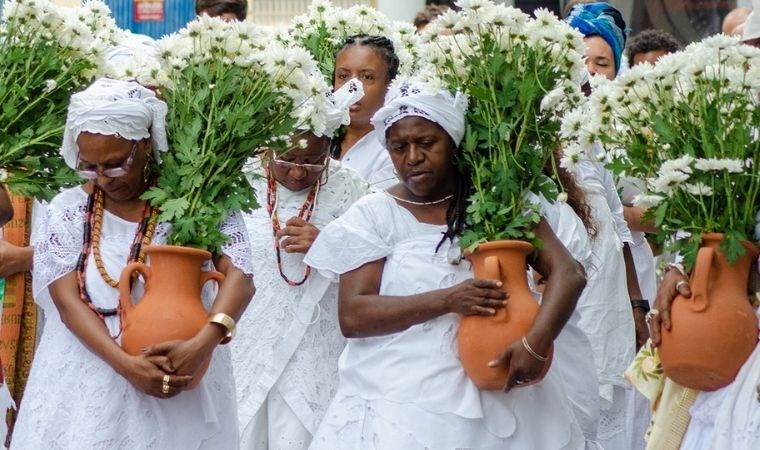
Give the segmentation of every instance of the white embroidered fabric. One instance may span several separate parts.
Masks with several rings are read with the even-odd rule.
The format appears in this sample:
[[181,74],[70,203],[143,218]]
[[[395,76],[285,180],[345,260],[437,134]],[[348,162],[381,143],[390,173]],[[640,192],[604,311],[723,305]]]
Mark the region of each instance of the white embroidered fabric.
[[[340,385],[310,448],[314,450],[329,449],[477,449],[538,448],[545,449],[584,448],[584,438],[553,368],[542,382],[532,386],[516,389],[507,394],[500,391],[479,391],[466,375],[458,358],[456,340],[459,315],[447,314],[403,331],[384,336],[349,339],[339,361]],[[324,228],[304,261],[323,271],[340,274],[369,262],[386,258],[379,294],[393,296],[404,296],[449,287],[472,277],[470,266],[466,261],[457,266],[449,264],[447,255],[451,242],[445,241],[439,251],[434,251],[447,227],[422,223],[385,193],[375,193],[361,199],[345,214]]]
[[[314,271],[304,285],[295,287],[288,285],[278,272],[270,217],[265,206],[244,216],[252,244],[254,268],[258,289],[254,299],[238,323],[238,333],[232,344],[241,432],[250,423],[274,388],[283,397],[304,427],[313,435],[337,387],[337,361],[345,343],[337,321],[337,285]],[[320,229],[341,215],[357,200],[368,192],[368,185],[353,170],[343,167],[336,161],[331,161],[326,182],[320,189],[311,223]],[[278,215],[282,224],[297,214],[307,197],[308,191],[292,192],[277,183]],[[306,268],[303,262],[303,254],[290,254],[282,251],[282,271],[291,280],[300,282]],[[266,179],[258,178],[250,180],[261,204],[266,205],[267,186]]]
[[[46,310],[47,321],[37,351],[14,432],[12,449],[68,449],[77,448],[100,449],[200,449],[237,448],[238,441],[234,388],[229,348],[220,346],[215,349],[209,369],[197,387],[170,399],[158,399],[139,392],[103,360],[91,353],[62,322],[46,288],[49,283],[74,270],[81,250],[84,215],[88,196],[79,187],[61,192],[48,207],[47,232],[40,232],[35,250],[34,280],[36,301]],[[137,223],[129,222],[105,211],[101,234],[101,254],[105,268],[112,277],[117,276],[125,265]],[[86,269],[87,288],[95,306],[112,309],[118,303],[118,292],[104,282],[94,262],[90,257]],[[226,228],[236,235],[230,244],[235,260],[250,274],[250,255],[246,257],[247,234],[236,231],[243,227],[241,215],[232,215]],[[164,243],[170,228],[167,224],[159,223],[154,234],[154,243]],[[118,335],[119,317],[109,316],[104,320],[111,335]],[[203,293],[204,304],[208,307],[213,300],[214,290],[209,283]],[[133,288],[133,301],[141,297],[144,288],[141,279]]]

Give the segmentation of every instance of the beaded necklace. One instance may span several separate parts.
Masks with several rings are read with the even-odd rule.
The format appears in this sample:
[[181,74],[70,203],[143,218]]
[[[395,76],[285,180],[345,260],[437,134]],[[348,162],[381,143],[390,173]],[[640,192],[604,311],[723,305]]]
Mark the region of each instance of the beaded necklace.
[[[108,316],[113,316],[120,313],[120,307],[114,308],[100,308],[95,306],[86,288],[86,271],[87,263],[90,253],[93,253],[97,268],[101,276],[107,284],[114,288],[118,288],[119,282],[110,277],[103,264],[100,252],[100,242],[104,209],[104,200],[102,190],[95,186],[88,199],[83,230],[83,247],[77,265],[77,275],[81,300],[86,303],[102,320]],[[135,261],[144,262],[145,258],[143,247],[149,245],[152,239],[158,214],[147,202],[143,211],[143,217],[137,228],[130,250],[127,263]]]
[[[271,171],[268,171],[267,210],[271,218],[274,240],[274,244],[276,255],[277,266],[281,276],[286,283],[291,286],[299,286],[305,283],[311,273],[311,267],[307,265],[303,278],[297,282],[290,280],[284,273],[282,267],[280,246],[276,235],[281,228],[277,212],[277,190],[276,181]],[[318,181],[314,185],[309,192],[305,201],[299,211],[298,217],[308,223],[313,215],[316,203],[316,199],[322,183]]]

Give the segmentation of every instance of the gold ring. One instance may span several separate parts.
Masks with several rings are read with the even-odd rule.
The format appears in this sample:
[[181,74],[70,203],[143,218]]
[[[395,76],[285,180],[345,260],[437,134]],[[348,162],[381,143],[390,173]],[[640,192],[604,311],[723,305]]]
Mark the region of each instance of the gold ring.
[[162,393],[165,395],[169,394],[170,389],[170,385],[164,383],[162,386]]
[[170,381],[170,375],[166,374],[168,375],[164,375],[163,380],[163,384],[168,385]]
[[677,282],[676,286],[676,290],[677,292],[681,290],[679,289],[683,286],[688,284],[688,282],[683,280],[681,280]]

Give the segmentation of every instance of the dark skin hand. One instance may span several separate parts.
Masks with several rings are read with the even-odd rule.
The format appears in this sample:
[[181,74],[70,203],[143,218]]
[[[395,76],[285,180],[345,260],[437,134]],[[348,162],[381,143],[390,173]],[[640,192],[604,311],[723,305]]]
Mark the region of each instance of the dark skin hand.
[[29,272],[32,268],[33,260],[33,246],[28,246],[22,247],[14,245],[4,240],[0,240],[0,278],[6,278],[19,273]]
[[13,218],[14,211],[11,202],[10,197],[4,185],[0,185],[0,227],[4,226],[8,222]]

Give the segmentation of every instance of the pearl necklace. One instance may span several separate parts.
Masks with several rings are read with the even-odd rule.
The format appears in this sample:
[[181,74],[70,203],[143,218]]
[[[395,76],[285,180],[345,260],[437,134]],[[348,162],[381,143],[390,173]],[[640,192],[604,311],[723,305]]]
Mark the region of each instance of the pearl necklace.
[[404,199],[394,195],[387,191],[385,191],[389,196],[398,201],[409,204],[417,206],[426,206],[439,204],[444,202],[453,198],[454,194],[450,194],[438,200],[426,202],[418,202],[410,200]]

